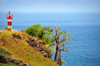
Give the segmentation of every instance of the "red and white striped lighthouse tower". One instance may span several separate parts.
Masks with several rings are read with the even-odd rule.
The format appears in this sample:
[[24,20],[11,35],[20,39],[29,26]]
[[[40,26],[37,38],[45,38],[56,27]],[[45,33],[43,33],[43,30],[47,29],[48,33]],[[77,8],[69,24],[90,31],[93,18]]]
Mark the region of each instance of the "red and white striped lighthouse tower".
[[8,14],[6,14],[6,19],[8,19],[8,30],[12,30],[12,24],[13,14],[10,14],[10,10]]

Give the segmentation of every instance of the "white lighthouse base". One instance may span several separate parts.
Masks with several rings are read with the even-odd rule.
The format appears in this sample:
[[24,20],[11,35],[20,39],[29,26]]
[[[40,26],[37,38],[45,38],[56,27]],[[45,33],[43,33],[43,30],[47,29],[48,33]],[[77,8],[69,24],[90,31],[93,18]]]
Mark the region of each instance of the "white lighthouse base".
[[8,29],[12,29],[12,26],[8,26]]

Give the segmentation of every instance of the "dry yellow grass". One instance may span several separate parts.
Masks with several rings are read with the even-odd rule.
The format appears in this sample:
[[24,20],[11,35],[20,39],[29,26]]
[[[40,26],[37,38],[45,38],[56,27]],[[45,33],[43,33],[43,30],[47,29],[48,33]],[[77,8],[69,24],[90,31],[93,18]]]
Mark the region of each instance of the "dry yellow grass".
[[[0,49],[1,47],[5,49],[7,49],[5,50],[9,52],[13,55],[10,56],[14,58],[14,59],[21,60],[25,63],[30,64],[33,66],[60,66],[58,64],[49,58],[46,58],[42,56],[39,52],[35,50],[26,43],[28,42],[24,42],[26,41],[24,40],[28,38],[25,36],[29,36],[27,34],[21,31],[17,32],[19,31],[13,31],[4,30],[0,31]],[[22,38],[22,39],[13,38],[11,35],[13,34],[19,34]],[[26,38],[23,38],[24,36]]]

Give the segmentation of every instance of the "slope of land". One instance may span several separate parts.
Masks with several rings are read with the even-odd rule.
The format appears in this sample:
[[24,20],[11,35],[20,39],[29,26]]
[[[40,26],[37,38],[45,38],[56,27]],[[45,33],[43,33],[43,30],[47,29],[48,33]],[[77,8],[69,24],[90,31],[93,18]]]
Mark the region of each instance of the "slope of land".
[[25,65],[22,61],[14,59],[9,55],[13,55],[11,54],[2,48],[0,48],[0,66],[26,66],[26,63]]
[[[0,54],[1,58],[3,55],[3,58],[7,58],[11,60],[13,60],[14,63],[10,62],[11,61],[8,61],[6,64],[10,65],[9,64],[14,66],[15,64],[15,66],[19,64],[20,63],[23,65],[24,66],[24,65],[31,66],[59,66],[56,62],[47,57],[47,53],[44,52],[47,50],[49,50],[45,48],[42,42],[43,41],[38,40],[34,37],[32,37],[28,35],[22,31],[15,31],[11,30],[13,31],[3,30],[1,31],[0,32],[0,48],[4,49],[2,50],[0,50]],[[15,63],[16,62],[14,61],[19,62],[18,64]],[[1,64],[3,65],[4,63],[1,63],[1,60],[0,63]],[[7,65],[4,65],[5,66]]]

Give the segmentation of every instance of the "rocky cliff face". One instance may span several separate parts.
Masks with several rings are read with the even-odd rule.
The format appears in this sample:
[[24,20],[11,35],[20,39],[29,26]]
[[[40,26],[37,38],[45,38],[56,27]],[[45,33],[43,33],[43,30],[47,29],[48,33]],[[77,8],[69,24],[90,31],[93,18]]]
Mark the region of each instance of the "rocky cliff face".
[[[27,37],[27,40],[25,40],[31,47],[38,51],[45,57],[47,57],[51,58],[47,55],[50,54],[51,50],[50,49],[45,47],[45,43],[44,43],[40,40],[35,39],[37,38],[33,38],[25,35],[23,35]],[[23,36],[22,39],[20,35],[12,34],[13,40],[14,38],[21,39],[21,41],[24,37]]]

